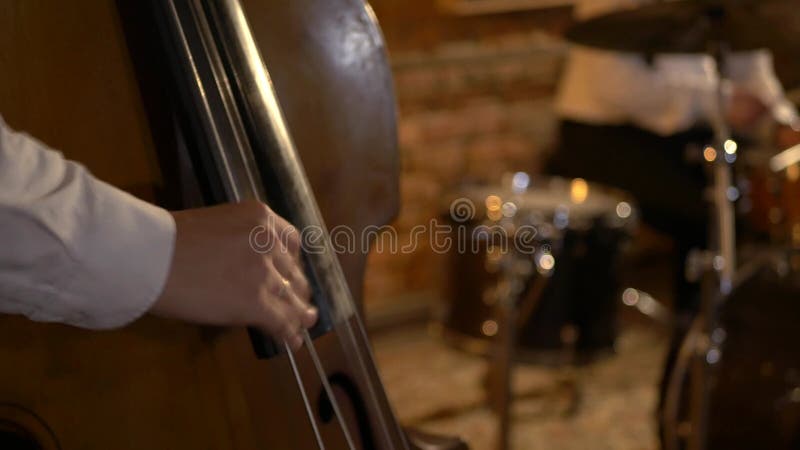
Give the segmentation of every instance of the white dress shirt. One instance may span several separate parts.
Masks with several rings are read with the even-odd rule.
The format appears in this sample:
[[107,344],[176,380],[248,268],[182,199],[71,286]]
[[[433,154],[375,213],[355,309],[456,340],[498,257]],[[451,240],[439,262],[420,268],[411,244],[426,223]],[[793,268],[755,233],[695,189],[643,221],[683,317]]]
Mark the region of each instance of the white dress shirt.
[[81,165],[64,159],[62,155],[26,134],[11,130],[0,116],[0,313],[21,314],[37,321],[55,321],[93,329],[120,327],[136,319],[146,312],[161,293],[170,267],[175,237],[175,224],[169,212],[138,199],[95,178]]
[[[718,97],[715,62],[710,56],[695,54],[679,54],[657,55],[650,65],[641,55],[574,46],[569,54],[556,99],[556,109],[560,117],[586,123],[604,125],[632,124],[662,135],[667,135],[686,130],[699,122],[710,122],[716,113]],[[786,98],[781,85],[774,72],[772,57],[768,51],[737,52],[727,59],[726,77],[757,97],[784,121],[791,121],[797,114]],[[576,5],[575,14],[578,20],[619,9],[635,7],[649,2],[645,0],[583,0]]]

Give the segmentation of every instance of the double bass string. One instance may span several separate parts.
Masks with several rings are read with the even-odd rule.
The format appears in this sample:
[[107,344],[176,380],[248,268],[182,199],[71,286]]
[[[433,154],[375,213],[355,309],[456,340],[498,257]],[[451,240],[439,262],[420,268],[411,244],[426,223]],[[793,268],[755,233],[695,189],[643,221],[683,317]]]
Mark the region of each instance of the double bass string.
[[[357,344],[357,339],[354,333],[353,327],[349,320],[345,320],[344,326],[351,349],[355,354],[358,360],[359,368],[363,375],[366,385],[369,390],[369,397],[378,411],[381,410],[378,400],[378,396],[373,384],[373,380],[368,371],[364,355],[362,354],[361,347]],[[384,436],[386,440],[387,444],[391,444],[392,440],[385,417],[381,414],[379,419]],[[366,333],[360,320],[358,320],[359,327],[362,334],[362,338],[366,340]],[[402,442],[404,448],[408,450],[408,445],[404,438]],[[369,357],[373,358],[368,346],[366,346],[369,353]],[[398,435],[403,436],[402,430],[398,429]],[[347,298],[352,302],[351,296]],[[344,276],[340,271],[340,276]],[[399,428],[399,424],[395,425]]]
[[[307,414],[315,435],[319,449],[320,450],[325,450],[325,446],[323,441],[310,404],[305,387],[300,376],[298,367],[293,353],[290,347],[286,341],[283,341],[284,347],[287,353],[295,380],[300,391],[305,408]],[[306,331],[304,338],[305,340],[308,335]]]
[[303,339],[308,349],[314,365],[324,389],[328,397],[335,414],[339,422],[348,445],[351,450],[356,450],[355,444],[349,431],[344,421],[339,405],[316,350],[308,330],[304,330],[303,335]]

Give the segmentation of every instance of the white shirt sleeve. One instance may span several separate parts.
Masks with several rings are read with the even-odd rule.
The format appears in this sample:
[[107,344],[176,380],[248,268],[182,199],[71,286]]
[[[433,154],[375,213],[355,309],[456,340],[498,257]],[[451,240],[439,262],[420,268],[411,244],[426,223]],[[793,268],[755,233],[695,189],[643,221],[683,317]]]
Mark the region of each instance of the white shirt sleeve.
[[35,321],[55,321],[92,329],[114,328],[128,324],[145,313],[161,293],[170,267],[174,245],[175,223],[167,211],[142,201],[95,178],[81,165],[64,159],[62,155],[26,134],[12,131],[0,117],[0,313],[23,314]]
[[727,61],[727,70],[732,81],[752,94],[762,101],[772,113],[774,117],[779,123],[797,126],[800,122],[800,118],[794,104],[787,98],[783,87],[775,72],[772,53],[766,50],[759,50],[747,52],[739,52],[732,55]]
[[706,102],[713,98],[707,90],[707,83],[697,83],[697,78],[704,79],[703,65],[699,63],[701,58],[659,57],[651,67],[641,56],[575,46],[571,51],[560,84],[556,100],[556,109],[561,117],[588,123],[607,125],[633,124],[662,135],[666,135],[689,128],[700,118]]

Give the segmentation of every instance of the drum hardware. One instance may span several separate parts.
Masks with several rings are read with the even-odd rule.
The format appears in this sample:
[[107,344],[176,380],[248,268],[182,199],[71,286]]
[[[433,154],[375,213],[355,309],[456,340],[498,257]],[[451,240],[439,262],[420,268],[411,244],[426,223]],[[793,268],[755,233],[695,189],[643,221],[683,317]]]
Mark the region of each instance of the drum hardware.
[[[766,266],[774,267],[777,272],[782,275],[786,275],[789,271],[786,261],[786,257],[792,253],[776,255],[774,250],[766,251],[760,246],[753,248],[747,247],[743,250],[747,256],[746,262],[738,267],[731,288],[734,289],[738,288],[741,284],[750,279],[760,270]],[[721,259],[712,252],[708,251],[694,250],[689,254],[686,274],[688,281],[700,281],[704,273],[718,269]]]
[[[709,370],[722,356],[719,346],[711,336],[724,334],[724,330],[716,328],[718,311],[732,289],[736,275],[736,235],[733,203],[738,195],[733,185],[731,165],[735,159],[736,145],[723,118],[722,105],[722,58],[716,58],[718,74],[717,81],[718,91],[717,114],[711,122],[715,133],[715,144],[705,148],[703,153],[713,180],[709,195],[713,209],[710,234],[715,250],[694,250],[687,259],[685,277],[690,281],[702,281],[700,310],[679,350],[679,358],[682,364],[676,364],[670,378],[668,399],[663,419],[665,426],[665,448],[677,450],[679,441],[687,442],[689,450],[701,450],[706,448],[707,435],[706,428],[709,382]],[[677,411],[685,377],[688,372],[692,372],[691,379],[690,420],[677,422]]]
[[724,259],[719,255],[709,250],[694,249],[688,255],[687,260],[685,276],[688,281],[695,282],[700,282],[705,274],[712,271],[721,269]]
[[[493,363],[489,368],[489,397],[498,418],[497,450],[506,450],[510,448],[510,435],[513,418],[511,413],[514,400],[514,395],[512,391],[515,360],[514,356],[517,328],[536,308],[555,265],[548,262],[543,264],[541,260],[546,254],[539,254],[538,258],[515,251],[504,252],[497,263],[500,268],[500,279],[495,288],[488,291],[494,298],[495,322],[497,326],[497,332],[492,351],[491,359]],[[563,362],[565,375],[560,387],[569,390],[569,402],[565,415],[573,416],[578,410],[580,394],[577,371],[574,364],[578,331],[575,326],[567,325],[562,328],[561,336],[563,344]],[[532,295],[525,297],[526,286],[531,283]],[[536,272],[542,276],[534,278]]]
[[[493,401],[498,420],[497,450],[506,450],[510,447],[511,415],[511,409],[513,401],[513,394],[512,390],[515,340],[516,336],[518,304],[522,299],[522,295],[534,271],[530,258],[513,251],[503,253],[498,264],[500,268],[500,278],[495,289],[495,322],[497,326],[497,334],[495,339],[492,359],[494,363],[490,368],[492,381]],[[540,294],[534,297],[537,301]]]
[[[715,59],[717,95],[716,110],[710,121],[715,135],[715,147],[708,147],[703,153],[713,175],[713,218],[710,231],[711,241],[715,243],[714,255],[703,253],[703,264],[687,264],[702,270],[702,289],[700,310],[695,320],[699,335],[696,341],[691,367],[691,387],[690,414],[692,427],[688,443],[688,450],[702,450],[706,448],[706,422],[707,418],[710,366],[719,361],[721,354],[718,348],[706,345],[717,328],[719,308],[733,288],[736,266],[736,240],[735,219],[732,194],[733,186],[731,165],[736,159],[737,145],[732,139],[730,129],[725,119],[724,98],[725,63],[729,45],[721,41],[709,40],[708,52]],[[706,264],[710,259],[711,267]]]
[[679,450],[679,442],[690,438],[694,434],[690,422],[679,422],[681,399],[681,394],[684,390],[682,385],[689,370],[690,363],[700,349],[699,337],[702,329],[702,324],[699,320],[695,319],[680,347],[677,357],[668,381],[667,392],[662,410],[660,419],[663,425],[664,435],[664,450]]
[[671,326],[675,322],[674,314],[658,300],[648,293],[631,287],[624,289],[622,296],[622,300],[623,304],[629,307],[634,308],[642,314],[662,326],[667,327]]

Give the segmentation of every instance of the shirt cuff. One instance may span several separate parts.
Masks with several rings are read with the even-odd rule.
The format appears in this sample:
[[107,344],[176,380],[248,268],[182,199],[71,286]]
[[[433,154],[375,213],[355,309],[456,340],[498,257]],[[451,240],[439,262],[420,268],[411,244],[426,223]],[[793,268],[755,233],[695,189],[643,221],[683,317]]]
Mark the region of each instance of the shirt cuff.
[[161,294],[169,274],[174,250],[176,229],[172,215],[165,210],[138,199],[97,179],[87,208],[88,220],[79,220],[84,224],[86,236],[81,246],[72,250],[79,253],[72,256],[80,262],[71,290],[76,299],[83,299],[84,305],[76,305],[81,314],[73,318],[65,317],[63,321],[86,328],[104,329],[121,327],[139,318],[149,310]]

